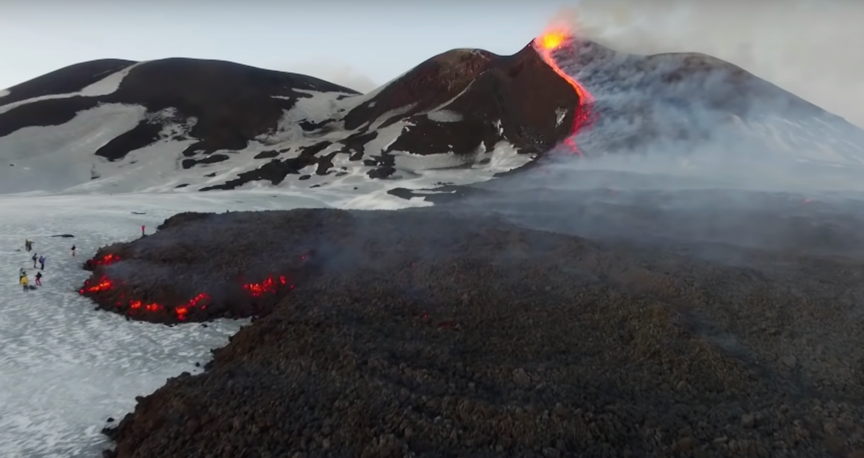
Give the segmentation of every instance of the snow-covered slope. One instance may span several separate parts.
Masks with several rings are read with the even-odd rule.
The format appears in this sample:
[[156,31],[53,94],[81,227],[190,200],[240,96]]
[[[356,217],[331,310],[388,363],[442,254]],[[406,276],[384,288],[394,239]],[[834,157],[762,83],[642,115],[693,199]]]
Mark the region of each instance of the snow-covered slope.
[[[81,269],[82,261],[102,246],[139,235],[139,226],[146,225],[149,232],[170,215],[184,211],[265,210],[328,205],[328,203],[301,197],[274,199],[265,194],[226,192],[177,195],[156,195],[5,197],[0,201],[0,265],[7,278],[0,283],[0,455],[5,458],[87,458],[101,456],[109,441],[100,431],[110,416],[118,419],[135,408],[135,396],[148,394],[183,371],[196,372],[212,357],[209,350],[223,346],[247,320],[219,320],[204,327],[197,325],[170,327],[127,321],[114,314],[94,312],[91,302],[76,292],[88,272]],[[24,293],[13,275],[23,266],[31,276],[36,274],[22,244],[25,238],[35,241],[34,250],[47,257],[42,288]],[[79,254],[72,258],[69,247],[76,246]],[[67,233],[75,238],[52,237]]]
[[[376,187],[384,189],[396,180],[404,187],[426,187],[442,181],[452,183],[480,181],[523,165],[570,134],[568,126],[555,122],[554,112],[572,112],[578,101],[567,84],[542,62],[529,46],[520,53],[504,57],[476,50],[456,50],[436,56],[366,96],[312,77],[253,68],[227,62],[180,59],[147,62],[97,61],[71,67],[9,89],[10,95],[0,101],[0,193],[31,192],[100,193],[243,189],[274,186],[302,189],[325,187],[350,189],[374,180],[387,179]],[[501,91],[530,91],[528,81],[549,87],[551,95],[501,107]],[[519,76],[508,75],[508,68],[525,68]],[[538,132],[532,139],[522,134],[524,128]]]

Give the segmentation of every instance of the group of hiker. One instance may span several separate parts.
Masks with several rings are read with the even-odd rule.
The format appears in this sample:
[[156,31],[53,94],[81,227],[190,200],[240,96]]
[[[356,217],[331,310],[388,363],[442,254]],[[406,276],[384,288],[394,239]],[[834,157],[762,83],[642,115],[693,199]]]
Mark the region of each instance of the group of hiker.
[[[43,285],[41,281],[43,277],[42,273],[45,269],[46,257],[34,252],[31,258],[34,269],[39,269],[35,276],[35,286],[31,286],[26,269],[22,267],[19,271],[19,282],[25,292]],[[33,241],[26,239],[25,242],[25,251],[29,252],[33,250]],[[74,244],[71,248],[71,255],[75,257],[76,247]]]
[[[34,269],[39,269],[35,276],[35,285],[31,285],[26,270],[22,267],[19,271],[19,282],[22,286],[24,291],[34,290],[37,287],[42,286],[41,280],[43,277],[42,271],[45,271],[45,264],[46,260],[45,256],[41,256],[34,252],[31,258]],[[25,251],[29,252],[33,251],[34,242],[28,239],[25,239]],[[146,225],[141,225],[141,237],[146,237]],[[72,244],[71,251],[73,258],[76,254],[76,246]]]

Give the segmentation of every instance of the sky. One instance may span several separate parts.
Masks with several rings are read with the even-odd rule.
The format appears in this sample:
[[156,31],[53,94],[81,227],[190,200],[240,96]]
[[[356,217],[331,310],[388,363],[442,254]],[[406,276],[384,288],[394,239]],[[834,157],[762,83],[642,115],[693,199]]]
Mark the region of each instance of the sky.
[[168,57],[192,57],[228,60],[265,68],[309,74],[365,92],[392,79],[433,55],[456,47],[481,48],[501,54],[515,53],[539,34],[552,19],[563,15],[577,23],[581,33],[622,50],[647,53],[678,51],[704,52],[728,60],[864,127],[864,52],[859,51],[864,35],[859,19],[864,17],[864,1],[840,0],[443,0],[428,2],[318,0],[314,2],[263,0],[191,2],[83,0],[69,3],[57,0],[11,0],[0,7],[0,88],[5,88],[73,63],[102,58],[146,60]]

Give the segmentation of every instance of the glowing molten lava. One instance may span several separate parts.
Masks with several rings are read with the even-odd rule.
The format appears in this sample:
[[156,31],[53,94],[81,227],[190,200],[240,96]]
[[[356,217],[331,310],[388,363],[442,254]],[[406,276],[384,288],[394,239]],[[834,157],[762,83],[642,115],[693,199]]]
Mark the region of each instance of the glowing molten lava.
[[[191,309],[205,310],[212,300],[209,294],[201,292],[183,303],[171,307],[155,302],[145,303],[141,300],[127,299],[125,293],[121,293],[114,305],[118,308],[125,308],[130,314],[140,312],[160,312],[166,309],[173,309],[178,321],[185,321]],[[262,281],[255,283],[243,283],[241,286],[244,291],[248,292],[251,297],[260,297],[266,294],[276,294],[283,287],[287,285],[290,291],[294,289],[294,285],[289,285],[286,277],[281,275],[277,276],[271,275]],[[116,290],[119,284],[105,275],[101,275],[96,281],[86,280],[84,286],[78,291],[82,295],[90,295],[109,292]]]
[[[270,292],[270,294],[277,292],[280,287],[287,285],[287,280],[285,276],[279,276],[275,278],[271,276],[261,282],[257,283],[243,283],[243,289],[245,290],[253,297],[259,297]],[[293,285],[291,285],[289,289],[293,289]]]
[[98,266],[107,266],[115,263],[121,261],[121,259],[119,256],[112,253],[110,253],[98,259],[94,258],[89,260],[85,263],[85,268],[89,270],[93,270]]
[[553,51],[563,44],[568,38],[568,34],[562,31],[551,31],[542,35],[539,39],[542,49]]
[[591,109],[594,99],[588,90],[559,67],[552,54],[557,50],[568,45],[572,37],[570,33],[563,29],[554,29],[546,32],[534,40],[534,47],[546,64],[573,87],[579,99],[579,104],[576,108],[573,124],[570,135],[564,143],[576,154],[582,157],[582,152],[575,143],[574,136],[586,126],[591,121]]
[[[87,296],[118,292],[114,306],[130,314],[155,313],[172,310],[178,321],[185,321],[192,309],[205,310],[212,302],[211,296],[203,292],[199,293],[187,301],[171,306],[155,302],[145,302],[138,299],[128,299],[125,290],[120,288],[123,284],[103,274],[97,278],[87,280],[79,291],[81,295]],[[290,290],[294,290],[294,285],[289,283],[287,277],[283,275],[271,275],[259,282],[247,282],[241,279],[240,288],[253,298],[257,298],[267,295],[275,295],[286,287]],[[89,260],[89,266],[106,266],[120,261],[120,256],[109,254],[100,258]],[[309,255],[302,255],[301,260],[306,261]]]

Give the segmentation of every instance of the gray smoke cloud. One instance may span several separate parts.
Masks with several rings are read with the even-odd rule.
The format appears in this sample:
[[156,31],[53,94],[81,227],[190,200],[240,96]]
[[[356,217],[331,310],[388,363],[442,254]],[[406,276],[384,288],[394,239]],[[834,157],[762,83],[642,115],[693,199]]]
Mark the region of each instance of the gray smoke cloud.
[[864,125],[864,106],[860,103],[864,98],[864,55],[858,49],[858,44],[864,41],[864,28],[860,28],[860,18],[864,16],[864,3],[848,1],[819,2],[811,0],[767,0],[756,2],[734,1],[730,2],[667,0],[647,2],[632,0],[581,0],[572,8],[562,10],[554,19],[567,21],[587,37],[622,51],[647,54],[667,52],[701,52],[729,61],[846,119],[860,127]]

